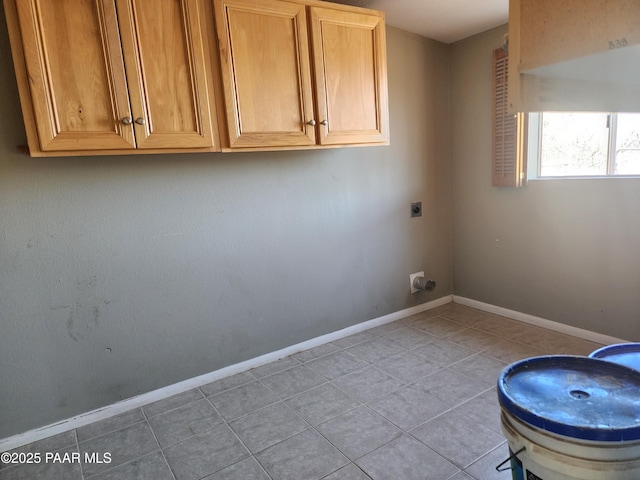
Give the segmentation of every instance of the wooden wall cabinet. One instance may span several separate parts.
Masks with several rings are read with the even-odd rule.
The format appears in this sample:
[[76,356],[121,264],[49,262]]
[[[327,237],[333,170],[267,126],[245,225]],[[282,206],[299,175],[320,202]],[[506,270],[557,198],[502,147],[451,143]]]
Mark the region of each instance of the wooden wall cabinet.
[[226,147],[233,149],[269,149],[358,144],[388,144],[389,138],[384,15],[379,12],[316,1],[246,0],[214,0],[228,137]]
[[141,0],[4,0],[30,152],[32,156],[140,153],[193,150],[198,151],[219,150],[209,46],[203,31],[206,27],[206,3],[199,0],[156,0],[152,2]]

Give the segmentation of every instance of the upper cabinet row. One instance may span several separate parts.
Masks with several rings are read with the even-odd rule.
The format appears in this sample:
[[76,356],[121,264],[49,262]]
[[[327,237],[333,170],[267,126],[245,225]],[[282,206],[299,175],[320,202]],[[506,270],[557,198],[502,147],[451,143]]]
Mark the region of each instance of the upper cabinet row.
[[312,0],[83,0],[4,0],[30,155],[44,156],[284,149],[344,145],[389,144],[384,15],[379,12]]

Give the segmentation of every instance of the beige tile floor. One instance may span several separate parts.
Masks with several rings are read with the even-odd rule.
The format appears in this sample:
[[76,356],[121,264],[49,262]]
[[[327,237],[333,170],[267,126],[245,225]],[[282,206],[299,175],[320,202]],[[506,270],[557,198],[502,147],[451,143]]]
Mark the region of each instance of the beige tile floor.
[[536,327],[455,304],[449,304],[347,337],[90,425],[21,447],[18,451],[62,454],[110,453],[111,463],[50,463],[26,466],[0,465],[0,480],[271,480],[425,480],[510,480],[510,472],[497,473],[494,467],[507,457],[507,446],[501,432],[495,387],[500,371],[510,363],[527,357],[545,354],[588,354],[601,345]]

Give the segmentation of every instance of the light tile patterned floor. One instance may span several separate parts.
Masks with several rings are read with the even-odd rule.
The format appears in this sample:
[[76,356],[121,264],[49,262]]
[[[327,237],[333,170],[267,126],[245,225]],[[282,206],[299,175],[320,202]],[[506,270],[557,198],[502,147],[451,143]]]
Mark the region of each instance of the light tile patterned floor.
[[44,464],[25,466],[0,465],[0,480],[321,480],[446,480],[510,480],[510,472],[498,473],[495,468],[507,455],[507,447],[501,432],[495,386],[500,371],[514,360],[542,354],[588,354],[601,345],[553,332],[455,304],[450,304],[362,332],[102,421],[22,447],[18,451],[30,452],[89,453],[111,453],[111,463]]

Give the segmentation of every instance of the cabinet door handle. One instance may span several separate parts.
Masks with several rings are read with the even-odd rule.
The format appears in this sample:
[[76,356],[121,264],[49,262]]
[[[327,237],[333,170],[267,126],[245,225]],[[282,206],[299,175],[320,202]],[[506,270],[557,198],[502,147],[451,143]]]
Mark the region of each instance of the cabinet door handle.
[[308,123],[308,125],[313,126],[317,125],[316,124],[316,121],[313,119],[311,119]]
[[142,117],[138,117],[137,119],[136,117],[135,123],[139,125],[145,125],[146,122],[144,118]]
[[321,125],[326,126],[328,125],[328,121],[326,120],[322,120],[320,123]]
[[122,117],[121,123],[125,125],[130,125],[132,124],[132,120],[131,117],[124,117],[123,119]]

